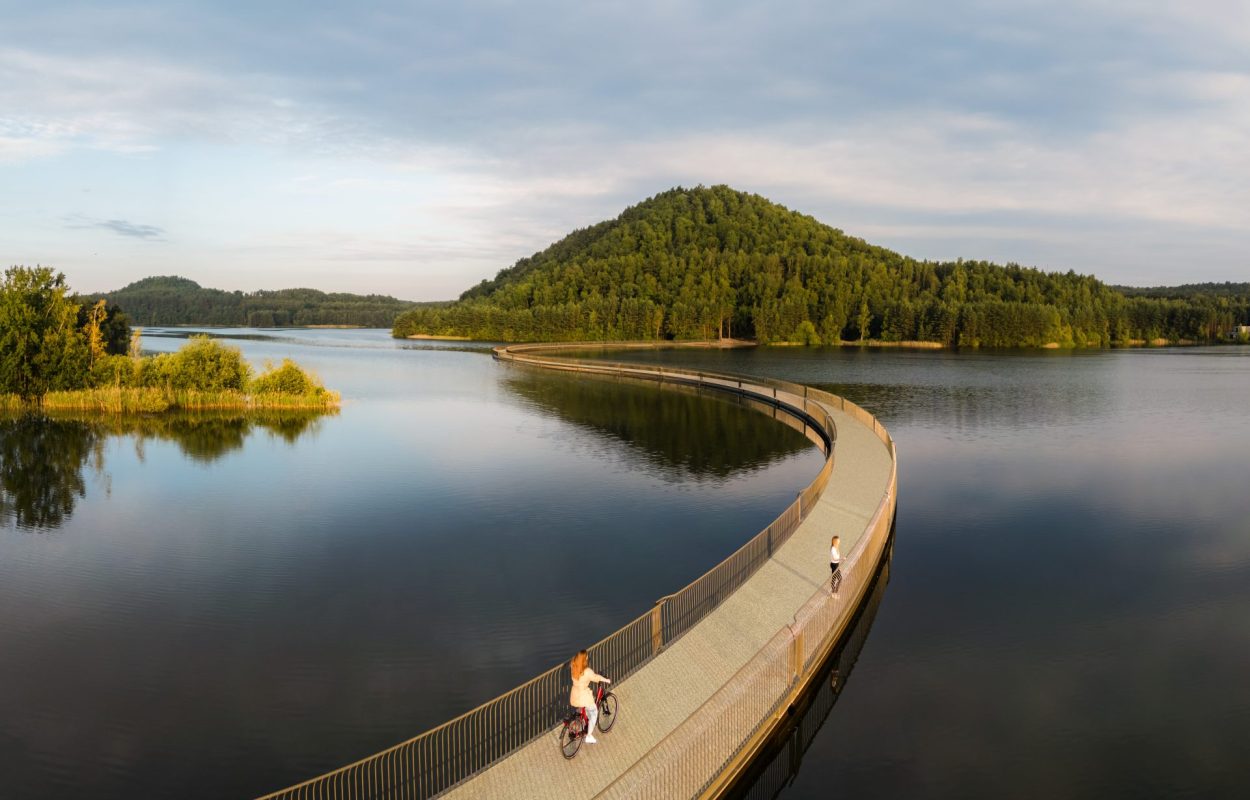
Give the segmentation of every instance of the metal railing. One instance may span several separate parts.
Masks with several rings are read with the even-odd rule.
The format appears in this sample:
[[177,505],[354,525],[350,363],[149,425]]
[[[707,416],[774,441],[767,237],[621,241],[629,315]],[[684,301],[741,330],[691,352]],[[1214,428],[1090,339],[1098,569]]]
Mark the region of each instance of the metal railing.
[[688,798],[714,797],[736,778],[770,734],[781,723],[789,706],[794,702],[855,613],[876,572],[887,543],[894,516],[897,479],[896,449],[884,427],[870,426],[891,451],[891,469],[887,489],[859,540],[842,562],[840,583],[836,594],[831,587],[821,587],[797,610],[791,623],[781,628],[738,672],[685,721],[656,744],[647,754],[596,796],[602,800],[644,797]]
[[[801,385],[774,379],[610,362],[542,357],[532,353],[577,349],[579,345],[515,345],[494,348],[498,360],[555,370],[625,377],[709,388],[739,395],[750,405],[765,408],[823,448],[826,458],[818,475],[772,523],[719,564],[681,590],[659,599],[652,609],[588,649],[591,661],[619,681],[624,679],[665,649],[725,600],[785,543],[817,501],[833,470],[837,433],[829,408],[852,408],[871,420],[871,416],[839,397]],[[560,663],[524,684],[425,733],[349,765],[263,797],[258,800],[303,800],[307,798],[428,798],[447,790],[553,729],[566,709],[568,691],[567,664]],[[767,658],[752,681],[779,685],[780,668]],[[735,716],[742,724],[758,711],[757,724],[767,716],[757,705],[732,705]],[[792,668],[786,667],[786,686],[792,685]]]

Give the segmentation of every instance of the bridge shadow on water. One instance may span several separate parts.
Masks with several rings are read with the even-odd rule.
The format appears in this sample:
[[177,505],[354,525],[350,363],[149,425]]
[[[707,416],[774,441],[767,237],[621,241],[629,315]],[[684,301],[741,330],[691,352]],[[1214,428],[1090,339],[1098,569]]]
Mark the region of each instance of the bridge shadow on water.
[[789,718],[742,775],[723,796],[735,800],[763,800],[775,798],[785,793],[801,770],[804,756],[828,719],[844,688],[867,639],[888,584],[896,529],[892,526],[884,554],[864,601],[838,642],[812,679],[807,690],[795,705]]

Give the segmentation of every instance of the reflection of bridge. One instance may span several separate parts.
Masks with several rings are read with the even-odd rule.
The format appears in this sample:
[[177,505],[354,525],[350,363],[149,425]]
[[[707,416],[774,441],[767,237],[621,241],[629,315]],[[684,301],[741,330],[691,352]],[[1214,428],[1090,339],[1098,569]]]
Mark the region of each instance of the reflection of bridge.
[[[653,380],[729,392],[804,433],[826,451],[826,463],[814,480],[778,518],[723,562],[589,650],[594,669],[614,678],[623,719],[598,745],[584,747],[578,758],[565,762],[551,733],[567,705],[568,671],[563,663],[521,686],[441,726],[386,751],[265,798],[464,797],[713,797],[732,785],[783,722],[854,615],[881,561],[893,519],[897,475],[894,445],[885,429],[868,413],[838,396],[783,381],[560,357],[578,345],[522,345],[496,348],[498,360],[555,370]],[[842,581],[836,595],[831,593],[827,563],[830,534],[843,537]]]

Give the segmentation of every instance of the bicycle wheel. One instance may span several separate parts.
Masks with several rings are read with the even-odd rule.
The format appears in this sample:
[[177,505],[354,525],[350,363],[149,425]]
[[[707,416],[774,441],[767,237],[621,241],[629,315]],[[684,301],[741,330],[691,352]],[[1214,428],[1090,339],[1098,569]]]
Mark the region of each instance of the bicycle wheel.
[[610,730],[615,722],[618,715],[618,702],[614,693],[609,692],[604,695],[599,704],[599,711],[597,726],[601,731],[606,732]]
[[571,759],[577,754],[585,733],[585,722],[579,715],[567,723],[561,731],[560,740],[562,753],[565,759]]

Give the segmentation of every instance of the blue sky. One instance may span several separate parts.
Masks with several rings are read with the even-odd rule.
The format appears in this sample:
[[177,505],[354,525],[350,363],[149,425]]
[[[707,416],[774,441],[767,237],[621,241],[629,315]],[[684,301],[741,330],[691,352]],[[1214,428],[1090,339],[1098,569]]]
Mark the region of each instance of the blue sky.
[[922,259],[980,258],[1095,274],[1111,282],[1137,284],[1250,279],[1250,8],[1244,0],[1031,2],[578,2],[331,3],[317,2],[22,3],[0,0],[0,262],[55,265],[81,291],[107,290],[151,274],[180,274],[212,287],[250,289],[301,286],[429,299],[447,298],[561,237],[671,186],[724,183],[768,197],[863,238]]

